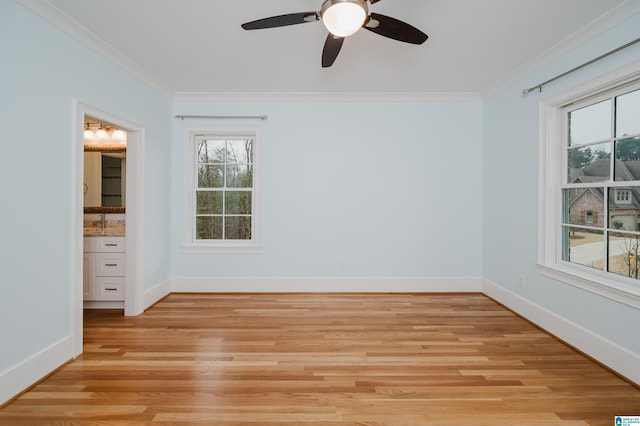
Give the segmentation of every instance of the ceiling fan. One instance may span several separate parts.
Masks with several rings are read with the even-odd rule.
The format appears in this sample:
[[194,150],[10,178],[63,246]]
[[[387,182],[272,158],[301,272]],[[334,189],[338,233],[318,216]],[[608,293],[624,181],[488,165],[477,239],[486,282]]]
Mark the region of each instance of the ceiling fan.
[[340,51],[345,38],[357,32],[360,28],[364,28],[375,33],[395,40],[418,45],[422,44],[427,40],[428,35],[414,27],[404,22],[391,17],[375,13],[369,13],[368,4],[372,5],[381,0],[323,0],[319,13],[314,11],[287,14],[269,17],[241,24],[243,29],[250,30],[287,26],[322,20],[329,32],[328,36],[325,42],[322,55],[322,67],[328,67],[332,66]]

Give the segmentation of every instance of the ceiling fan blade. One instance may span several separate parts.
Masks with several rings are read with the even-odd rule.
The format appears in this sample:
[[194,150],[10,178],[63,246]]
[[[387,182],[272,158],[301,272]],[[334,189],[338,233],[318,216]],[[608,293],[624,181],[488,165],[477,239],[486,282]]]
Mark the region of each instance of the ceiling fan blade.
[[370,18],[363,27],[370,31],[395,40],[415,44],[422,44],[428,39],[428,35],[416,28],[402,21],[387,16],[374,13],[370,13]]
[[331,67],[336,59],[341,49],[344,39],[343,37],[337,37],[330,33],[329,33],[325,42],[322,55],[322,67],[324,68]]
[[262,29],[287,26],[317,21],[320,19],[318,13],[314,11],[309,12],[304,12],[280,15],[261,19],[245,23],[241,25],[243,29],[248,30]]

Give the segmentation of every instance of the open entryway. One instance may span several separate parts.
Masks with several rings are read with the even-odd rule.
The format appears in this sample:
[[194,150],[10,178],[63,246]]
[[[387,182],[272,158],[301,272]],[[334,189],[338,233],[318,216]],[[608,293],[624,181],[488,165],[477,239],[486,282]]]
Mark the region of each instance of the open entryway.
[[[74,162],[76,166],[73,174],[74,198],[74,207],[72,217],[75,233],[72,244],[75,249],[75,279],[73,283],[73,311],[72,319],[75,332],[75,347],[76,355],[82,353],[83,332],[83,313],[87,291],[85,287],[87,268],[101,265],[106,269],[118,267],[116,258],[122,259],[123,263],[120,273],[122,285],[121,291],[125,301],[110,305],[105,302],[104,307],[118,306],[123,308],[125,316],[136,316],[144,310],[143,295],[143,227],[142,221],[144,201],[144,126],[84,103],[76,102],[76,110]],[[84,172],[91,169],[89,162],[93,161],[94,156],[97,168],[119,164],[121,169],[118,176],[99,177],[96,181],[102,180],[106,182],[116,180],[122,182],[119,195],[122,201],[120,206],[97,206],[85,209],[85,197],[91,184],[87,184],[87,177]],[[85,156],[85,130],[94,130],[90,128],[91,123],[95,123],[96,128],[126,132],[126,155],[123,149],[114,146],[105,151],[112,151],[102,159],[100,149],[93,149],[98,155]],[[85,239],[85,224],[102,222],[104,228],[110,219],[123,229],[118,233],[105,233],[103,237]],[[104,284],[104,291],[114,291],[117,285],[108,271],[104,277],[98,277],[96,288]],[[92,243],[94,247],[87,253],[86,242]],[[99,245],[103,246],[104,254],[99,251]],[[101,307],[94,303],[91,307]],[[99,196],[95,199],[106,199]]]

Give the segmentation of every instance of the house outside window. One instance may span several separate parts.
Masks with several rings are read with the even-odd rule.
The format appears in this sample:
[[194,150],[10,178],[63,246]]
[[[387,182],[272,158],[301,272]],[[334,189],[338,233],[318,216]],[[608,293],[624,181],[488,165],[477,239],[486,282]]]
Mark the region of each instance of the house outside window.
[[538,264],[543,274],[640,308],[640,230],[639,225],[640,201],[640,61],[626,68],[567,91],[540,104],[540,152]]
[[257,153],[259,142],[256,129],[210,129],[206,131],[199,129],[187,130],[183,152],[186,176],[185,193],[185,227],[183,248],[187,250],[221,252],[254,252],[259,249],[258,226],[258,192],[257,177],[258,157]]

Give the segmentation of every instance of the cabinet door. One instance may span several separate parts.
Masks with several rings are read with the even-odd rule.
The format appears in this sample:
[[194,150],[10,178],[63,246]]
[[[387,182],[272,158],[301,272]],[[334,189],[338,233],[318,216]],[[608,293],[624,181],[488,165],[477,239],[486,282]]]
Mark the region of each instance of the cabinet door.
[[83,252],[87,253],[88,252],[95,252],[95,242],[96,238],[94,237],[83,237]]
[[83,300],[93,300],[94,296],[95,266],[95,253],[83,253]]

